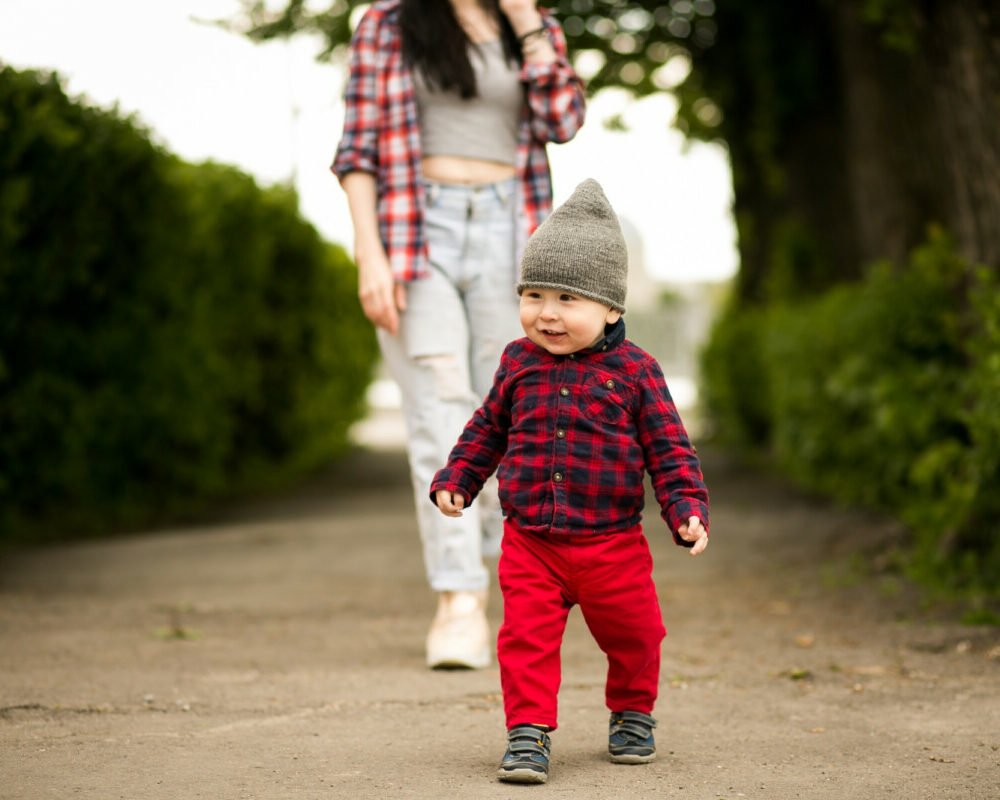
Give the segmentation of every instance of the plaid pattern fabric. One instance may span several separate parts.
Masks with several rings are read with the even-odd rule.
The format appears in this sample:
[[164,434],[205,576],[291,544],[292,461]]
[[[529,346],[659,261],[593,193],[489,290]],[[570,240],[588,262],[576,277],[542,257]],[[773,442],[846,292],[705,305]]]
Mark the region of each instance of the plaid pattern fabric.
[[[340,179],[355,170],[374,174],[376,179],[380,233],[396,279],[407,282],[427,275],[427,247],[423,229],[424,190],[420,174],[421,150],[417,107],[411,71],[403,62],[398,23],[399,0],[380,0],[365,12],[352,38],[345,101],[344,129],[331,169]],[[582,84],[567,61],[565,37],[547,10],[540,9],[545,27],[558,56],[553,64],[524,64],[519,75],[526,88],[526,100],[522,114],[518,139],[519,210],[526,226],[524,236],[530,235],[551,210],[551,182],[545,143],[569,141],[583,123],[585,107]]]
[[708,495],[696,454],[671,398],[660,367],[653,358],[625,338],[624,322],[620,320],[596,347],[567,356],[554,356],[525,338],[510,343],[505,350],[490,394],[468,423],[446,464],[436,475],[431,487],[431,501],[437,489],[458,492],[470,504],[489,475],[497,470],[503,511],[516,527],[534,533],[603,534],[621,532],[639,524],[644,501],[643,475],[648,469],[658,503],[677,544],[690,547],[675,532],[691,516],[698,516],[708,529]]

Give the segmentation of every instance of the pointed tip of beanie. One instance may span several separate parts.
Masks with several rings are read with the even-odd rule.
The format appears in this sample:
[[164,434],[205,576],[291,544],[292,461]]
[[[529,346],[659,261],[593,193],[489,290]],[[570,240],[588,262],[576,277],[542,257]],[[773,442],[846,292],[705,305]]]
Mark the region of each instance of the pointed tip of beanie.
[[575,209],[586,212],[601,218],[612,218],[617,221],[617,217],[600,183],[592,178],[587,178],[578,184],[569,198],[556,210]]

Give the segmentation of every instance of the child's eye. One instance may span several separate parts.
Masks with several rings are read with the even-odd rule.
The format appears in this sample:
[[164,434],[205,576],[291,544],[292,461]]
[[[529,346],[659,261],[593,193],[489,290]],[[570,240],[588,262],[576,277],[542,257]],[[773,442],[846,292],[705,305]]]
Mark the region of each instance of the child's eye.
[[559,300],[562,302],[567,302],[575,300],[577,298],[573,295],[565,293],[560,294]]
[[527,291],[522,294],[530,299],[540,299],[540,293],[536,291]]

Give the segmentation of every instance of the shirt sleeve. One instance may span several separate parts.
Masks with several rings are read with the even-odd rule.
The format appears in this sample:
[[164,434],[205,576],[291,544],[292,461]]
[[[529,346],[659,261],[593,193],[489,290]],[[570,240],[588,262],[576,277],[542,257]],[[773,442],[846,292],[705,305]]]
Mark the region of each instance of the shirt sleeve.
[[464,498],[466,507],[471,504],[488,478],[496,469],[507,450],[508,432],[511,422],[509,389],[510,360],[506,352],[494,377],[493,385],[487,397],[466,425],[458,441],[450,453],[446,466],[437,472],[430,486],[430,500],[436,505],[436,492],[440,490],[456,492]]
[[550,42],[557,55],[556,60],[547,64],[524,62],[519,78],[527,84],[527,100],[530,111],[530,121],[533,137],[542,142],[563,143],[569,141],[583,124],[585,113],[584,87],[582,82],[569,63],[565,36],[555,19],[546,11],[542,11],[543,24]]
[[694,543],[682,541],[676,530],[692,516],[698,516],[707,533],[709,526],[708,491],[703,479],[700,463],[670,395],[661,368],[650,358],[640,384],[640,405],[638,419],[638,431],[655,495],[661,508],[661,513],[678,545],[689,547]]
[[378,122],[379,118],[378,85],[379,62],[378,41],[381,16],[370,8],[362,17],[350,43],[348,63],[348,75],[345,90],[345,114],[343,131],[331,168],[340,180],[351,172],[361,171],[376,174],[378,167]]

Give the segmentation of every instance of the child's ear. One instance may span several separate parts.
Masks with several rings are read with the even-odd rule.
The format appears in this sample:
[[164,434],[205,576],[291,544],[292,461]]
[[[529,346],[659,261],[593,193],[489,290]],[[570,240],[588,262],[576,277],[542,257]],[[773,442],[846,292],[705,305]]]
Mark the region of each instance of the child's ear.
[[619,320],[621,316],[621,312],[616,309],[609,308],[606,317],[606,324],[614,324]]

